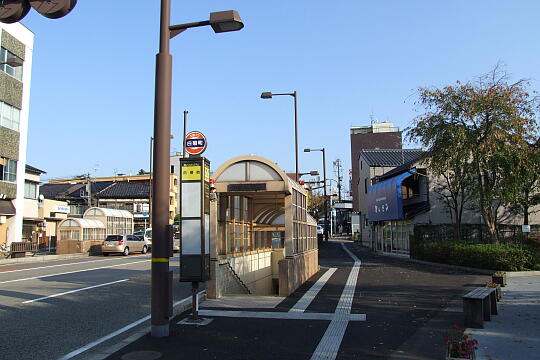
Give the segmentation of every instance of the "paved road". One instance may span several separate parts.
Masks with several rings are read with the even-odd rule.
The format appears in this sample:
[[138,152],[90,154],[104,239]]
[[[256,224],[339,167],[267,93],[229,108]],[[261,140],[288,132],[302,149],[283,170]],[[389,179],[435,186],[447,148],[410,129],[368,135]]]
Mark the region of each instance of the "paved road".
[[[144,317],[150,313],[150,255],[132,255],[130,256],[90,257],[48,262],[0,265],[0,357],[6,359],[56,359]],[[174,272],[174,301],[188,297],[191,291],[190,284],[178,283],[178,258],[171,261],[171,268]]]
[[[320,263],[324,268],[289,297],[272,309],[250,309],[249,305],[237,310],[250,310],[251,317],[217,314],[210,325],[195,327],[176,324],[182,317],[174,319],[170,337],[166,339],[154,339],[146,335],[124,348],[109,356],[108,360],[120,360],[123,355],[135,351],[157,351],[163,354],[162,359],[252,359],[265,360],[288,359],[335,359],[339,360],[366,359],[442,359],[445,353],[444,332],[452,327],[453,323],[462,321],[460,295],[472,287],[481,285],[487,277],[412,262],[399,258],[380,256],[360,248],[348,241],[347,246],[361,261],[351,303],[345,307],[350,280],[356,265],[354,260],[342,247],[340,242],[331,241],[320,249]],[[300,317],[290,318],[291,312],[318,281],[335,267],[335,269]],[[350,321],[344,326],[339,323],[340,319],[366,314],[366,321]],[[262,319],[252,312],[269,311]],[[323,317],[331,314],[335,315],[332,321]],[[343,315],[344,306],[348,311]]]

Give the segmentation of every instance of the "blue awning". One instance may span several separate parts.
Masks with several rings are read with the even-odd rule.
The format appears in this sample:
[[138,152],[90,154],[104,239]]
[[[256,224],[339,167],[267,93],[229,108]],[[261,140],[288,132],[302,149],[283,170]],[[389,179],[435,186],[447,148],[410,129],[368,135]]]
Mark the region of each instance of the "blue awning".
[[367,199],[368,205],[368,217],[369,221],[380,221],[404,219],[402,197],[402,181],[416,173],[416,169],[411,169],[411,170],[375,184],[368,189]]

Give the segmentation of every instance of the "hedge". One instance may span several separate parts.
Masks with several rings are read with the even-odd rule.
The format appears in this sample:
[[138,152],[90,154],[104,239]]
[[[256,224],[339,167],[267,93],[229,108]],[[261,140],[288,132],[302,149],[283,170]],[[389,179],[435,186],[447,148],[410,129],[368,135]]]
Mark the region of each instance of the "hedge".
[[496,244],[473,244],[458,242],[441,241],[439,242],[427,242],[416,246],[414,250],[414,257],[421,260],[483,269],[509,271],[540,270],[540,260],[538,251],[521,245]]

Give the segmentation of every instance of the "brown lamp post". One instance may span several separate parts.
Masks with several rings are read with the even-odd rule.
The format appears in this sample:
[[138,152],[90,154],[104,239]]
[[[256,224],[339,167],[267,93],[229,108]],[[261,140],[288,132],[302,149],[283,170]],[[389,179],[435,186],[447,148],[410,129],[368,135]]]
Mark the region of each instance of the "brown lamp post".
[[299,181],[298,152],[298,128],[297,105],[297,92],[295,91],[291,93],[283,93],[261,92],[261,99],[270,99],[274,96],[279,96],[286,95],[294,97],[294,110],[295,144],[295,179],[297,183]]
[[170,39],[189,28],[210,25],[216,33],[240,30],[244,26],[237,12],[233,10],[211,13],[210,20],[170,26],[171,0],[161,0],[159,52],[156,57],[155,95],[154,118],[154,152],[153,156],[154,170],[152,182],[152,222],[153,242],[151,271],[152,275],[151,306],[151,337],[165,337],[169,335],[169,319],[172,315],[172,274],[169,270],[169,252],[168,237],[169,211],[170,133],[171,129],[172,57],[170,53]]
[[324,199],[324,214],[325,218],[324,233],[324,237],[325,241],[328,241],[328,203],[326,185],[326,176],[325,155],[325,148],[317,149],[304,148],[304,152],[319,151],[323,152],[322,153],[323,169],[323,177]]

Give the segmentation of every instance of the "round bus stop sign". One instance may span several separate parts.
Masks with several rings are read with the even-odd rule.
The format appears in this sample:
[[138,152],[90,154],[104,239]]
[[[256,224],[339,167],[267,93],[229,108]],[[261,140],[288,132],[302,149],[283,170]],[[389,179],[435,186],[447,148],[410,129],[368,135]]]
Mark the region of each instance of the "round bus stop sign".
[[186,151],[189,155],[199,155],[203,153],[206,149],[207,145],[206,137],[200,132],[196,131],[192,131],[186,135],[185,141],[185,145]]

